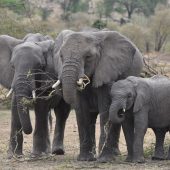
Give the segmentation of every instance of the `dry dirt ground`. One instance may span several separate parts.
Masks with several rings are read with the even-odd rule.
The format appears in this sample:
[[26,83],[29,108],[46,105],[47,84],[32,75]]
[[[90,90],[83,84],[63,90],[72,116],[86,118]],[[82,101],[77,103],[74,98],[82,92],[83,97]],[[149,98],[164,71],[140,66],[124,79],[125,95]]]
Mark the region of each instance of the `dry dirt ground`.
[[[65,133],[65,148],[66,154],[63,156],[55,156],[51,155],[48,157],[44,157],[37,160],[33,160],[29,159],[29,155],[31,151],[32,147],[32,135],[24,136],[24,151],[25,157],[18,160],[14,158],[8,161],[6,153],[7,152],[10,129],[10,111],[5,110],[1,110],[0,113],[0,170],[42,170],[46,169],[51,170],[59,170],[70,169],[68,170],[77,169],[92,169],[96,170],[105,169],[109,170],[113,169],[124,170],[134,170],[136,169],[141,170],[145,169],[154,170],[159,169],[166,170],[170,169],[170,161],[151,161],[150,157],[152,153],[155,139],[152,131],[148,130],[145,138],[145,142],[144,146],[145,148],[146,164],[136,164],[124,162],[125,157],[126,153],[126,146],[122,132],[121,134],[120,143],[120,147],[122,155],[116,158],[116,160],[109,163],[87,162],[77,162],[76,158],[79,151],[79,144],[77,128],[75,116],[74,112],[71,112],[67,122]],[[96,136],[97,142],[98,144],[99,130],[99,121],[97,121]],[[167,134],[166,140],[167,144],[170,140],[169,134]],[[31,112],[32,120],[34,120],[33,112]],[[53,127],[55,122],[55,117],[53,120]],[[53,130],[51,135],[52,137]]]

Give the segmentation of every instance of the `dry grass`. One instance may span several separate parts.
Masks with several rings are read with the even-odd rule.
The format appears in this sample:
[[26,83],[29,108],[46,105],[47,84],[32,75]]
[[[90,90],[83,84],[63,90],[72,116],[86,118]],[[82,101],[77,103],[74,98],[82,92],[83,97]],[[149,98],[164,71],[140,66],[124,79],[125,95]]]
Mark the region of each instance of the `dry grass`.
[[[155,139],[152,131],[148,130],[145,138],[145,142],[144,147],[148,149],[145,152],[148,157],[145,164],[138,164],[128,163],[124,162],[125,157],[126,153],[126,146],[123,135],[121,132],[120,144],[120,148],[123,156],[118,157],[116,160],[109,163],[104,164],[96,162],[77,162],[76,158],[79,151],[79,141],[78,137],[77,126],[74,112],[71,112],[67,122],[65,136],[65,148],[66,154],[63,156],[53,156],[45,157],[40,160],[26,160],[22,159],[19,161],[15,159],[8,160],[6,156],[6,152],[8,147],[8,143],[10,130],[10,111],[1,110],[0,113],[0,170],[33,170],[31,169],[38,170],[45,170],[43,169],[53,170],[70,169],[68,170],[77,169],[93,169],[97,170],[102,169],[126,169],[131,170],[139,169],[137,170],[148,169],[153,170],[157,169],[161,170],[169,169],[170,161],[161,161],[156,162],[149,160],[152,152],[152,147]],[[32,135],[24,136],[24,153],[26,158],[28,158],[32,148]],[[99,130],[99,121],[97,121],[97,125],[96,134],[97,142],[98,144]],[[34,121],[34,115],[31,111],[32,118]],[[166,140],[170,140],[168,134]]]

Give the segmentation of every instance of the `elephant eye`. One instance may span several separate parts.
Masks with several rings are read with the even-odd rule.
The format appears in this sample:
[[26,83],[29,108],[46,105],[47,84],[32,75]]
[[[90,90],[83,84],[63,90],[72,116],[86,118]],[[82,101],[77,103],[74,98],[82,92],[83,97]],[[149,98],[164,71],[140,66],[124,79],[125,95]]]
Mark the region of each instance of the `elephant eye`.
[[130,93],[129,92],[127,97],[130,98],[132,97],[132,94]]
[[10,62],[10,65],[12,69],[15,69],[14,64]]
[[62,63],[63,61],[63,56],[60,52],[60,56]]

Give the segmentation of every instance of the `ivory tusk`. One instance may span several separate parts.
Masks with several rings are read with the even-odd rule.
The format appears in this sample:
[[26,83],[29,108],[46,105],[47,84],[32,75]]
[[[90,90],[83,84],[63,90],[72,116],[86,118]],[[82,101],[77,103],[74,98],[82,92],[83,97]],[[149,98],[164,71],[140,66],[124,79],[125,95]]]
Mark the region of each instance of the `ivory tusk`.
[[54,84],[52,86],[53,90],[54,89],[60,84],[60,80],[59,80]]
[[82,85],[83,83],[83,78],[80,78],[77,82],[78,85]]
[[13,89],[11,88],[9,92],[8,92],[6,96],[7,98],[13,93]]
[[126,111],[124,107],[123,110],[124,113]]
[[33,99],[37,98],[36,97],[36,94],[34,89],[32,92]]

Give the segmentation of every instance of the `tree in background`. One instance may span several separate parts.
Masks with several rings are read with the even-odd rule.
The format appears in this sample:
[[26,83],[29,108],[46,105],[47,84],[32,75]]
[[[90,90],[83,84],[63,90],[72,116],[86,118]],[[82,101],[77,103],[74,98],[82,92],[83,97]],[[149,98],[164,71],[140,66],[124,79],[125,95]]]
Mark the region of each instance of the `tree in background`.
[[116,11],[120,13],[124,13],[127,12],[129,20],[130,19],[131,19],[133,13],[136,12],[140,12],[147,16],[154,14],[155,7],[156,7],[158,3],[166,4],[167,2],[167,0],[103,0],[103,5],[105,9],[105,16],[110,16],[111,12]]
[[151,34],[153,35],[154,45],[154,50],[156,51],[160,51],[164,45],[165,45],[169,35],[170,35],[170,10],[168,9],[164,9],[160,11],[156,11],[154,16],[151,17],[150,25],[151,29]]
[[100,21],[105,14],[105,9],[104,2],[100,1],[99,1],[96,6],[96,13],[99,18]]
[[73,13],[80,12],[84,12],[88,11],[89,5],[88,4],[89,0],[70,0],[69,12],[70,11]]
[[[93,22],[92,27],[96,28],[101,29],[105,28],[107,25],[107,17],[110,17],[110,13],[109,12],[107,14],[106,11],[107,9],[105,8],[109,7],[105,4],[106,2],[104,1],[99,1],[96,5],[96,12],[98,19],[97,19]],[[104,22],[102,19],[104,16],[106,20]],[[113,10],[111,8],[110,12]],[[105,1],[109,2],[108,0]]]
[[155,9],[158,4],[164,4],[164,6],[167,2],[167,0],[142,0],[143,4],[142,7],[143,5],[142,9],[142,13],[143,12],[145,16],[149,16],[154,14],[155,13]]
[[115,2],[114,0],[104,0],[103,3],[104,9],[104,13],[106,17],[110,17],[110,15],[113,10],[113,6]]
[[63,20],[67,20],[68,22],[69,18],[69,15],[71,15],[71,13],[82,12],[88,11],[89,4],[88,6],[89,0],[58,0],[58,2],[60,5],[63,11],[63,15],[61,16]]
[[[123,7],[126,9],[128,16],[129,19],[131,19],[132,15],[133,14],[135,10],[140,9],[141,9],[143,4],[142,5],[143,0],[113,0],[119,4],[119,9],[117,6],[117,10],[119,10]],[[123,9],[122,10],[123,12]]]

